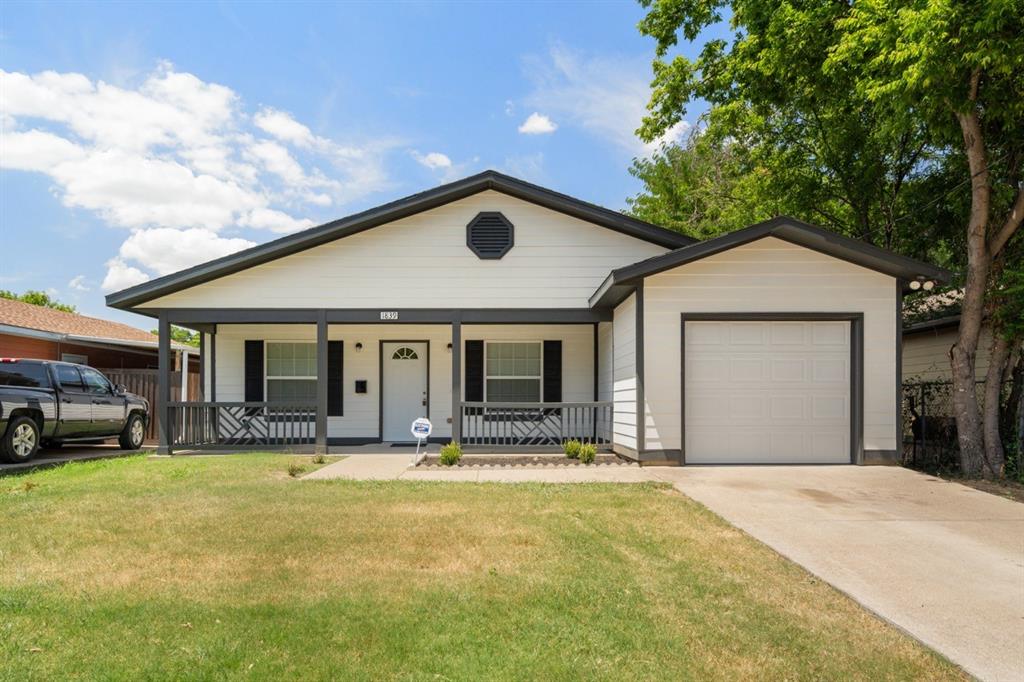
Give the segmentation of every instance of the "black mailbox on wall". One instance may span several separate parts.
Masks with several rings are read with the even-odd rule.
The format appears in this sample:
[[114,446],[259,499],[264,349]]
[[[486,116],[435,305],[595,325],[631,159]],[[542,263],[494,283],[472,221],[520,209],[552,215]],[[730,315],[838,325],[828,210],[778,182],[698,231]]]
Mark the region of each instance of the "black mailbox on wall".
[[367,394],[367,380],[355,380],[355,394]]

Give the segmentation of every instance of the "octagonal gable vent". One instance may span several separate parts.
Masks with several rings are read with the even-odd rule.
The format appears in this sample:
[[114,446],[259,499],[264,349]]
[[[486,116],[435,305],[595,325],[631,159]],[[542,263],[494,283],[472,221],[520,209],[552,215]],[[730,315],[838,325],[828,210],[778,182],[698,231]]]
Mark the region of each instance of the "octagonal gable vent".
[[499,212],[480,212],[467,226],[467,245],[480,259],[500,259],[512,248],[514,241],[514,229],[512,223]]

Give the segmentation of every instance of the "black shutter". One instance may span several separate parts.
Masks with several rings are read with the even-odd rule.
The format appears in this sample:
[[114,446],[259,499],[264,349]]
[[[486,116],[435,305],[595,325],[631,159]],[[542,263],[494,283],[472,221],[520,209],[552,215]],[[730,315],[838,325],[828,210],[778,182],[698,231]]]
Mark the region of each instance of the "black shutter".
[[562,402],[562,341],[557,340],[543,342],[543,389],[542,402]]
[[343,341],[328,341],[327,379],[328,387],[328,416],[343,416]]
[[245,402],[260,402],[264,400],[264,340],[245,340]]
[[482,402],[484,398],[484,342],[480,340],[466,340],[465,345],[465,402]]

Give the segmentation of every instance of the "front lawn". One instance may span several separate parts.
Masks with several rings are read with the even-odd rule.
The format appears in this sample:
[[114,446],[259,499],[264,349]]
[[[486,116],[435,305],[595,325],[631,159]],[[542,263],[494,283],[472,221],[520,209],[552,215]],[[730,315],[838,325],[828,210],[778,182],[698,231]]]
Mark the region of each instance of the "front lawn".
[[524,485],[392,482],[299,481],[286,474],[290,458],[273,454],[154,460],[140,457],[85,463],[0,480],[0,677],[7,679],[508,679],[932,679],[961,677],[955,668],[803,571],[668,487],[653,485]]

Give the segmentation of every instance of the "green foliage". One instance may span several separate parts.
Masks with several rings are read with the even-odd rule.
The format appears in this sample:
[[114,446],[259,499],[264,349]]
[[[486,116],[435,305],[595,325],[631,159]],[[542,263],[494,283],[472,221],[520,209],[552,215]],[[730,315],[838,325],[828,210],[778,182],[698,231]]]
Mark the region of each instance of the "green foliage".
[[318,453],[313,456],[312,461],[315,464],[320,465],[326,463],[326,458],[324,454]]
[[563,451],[567,458],[572,459],[577,459],[579,458],[582,445],[580,441],[576,439],[570,439],[563,442]]
[[[175,325],[171,325],[171,337],[172,341],[198,348],[200,344],[200,336],[199,332],[195,332]],[[158,330],[155,329],[150,332],[155,335],[158,335]]]
[[[638,215],[662,218],[668,212],[670,225],[697,223],[697,229],[683,229],[697,237],[785,213],[914,257],[960,270],[967,261],[962,232],[970,205],[961,134],[950,103],[964,103],[973,66],[986,69],[983,90],[997,106],[991,117],[985,103],[986,133],[1000,137],[990,161],[993,175],[1008,179],[1018,171],[1024,150],[1021,131],[1024,126],[1024,32],[1019,31],[1023,0],[957,3],[948,0],[778,3],[767,0],[640,0],[649,11],[638,28],[657,42],[649,113],[638,132],[647,141],[655,140],[684,118],[692,103],[703,100],[711,106],[703,122],[703,142],[686,144],[682,166],[723,171],[720,180],[705,182],[678,172],[681,160],[664,156],[634,164],[634,173],[644,181],[647,202],[634,197],[630,208]],[[691,41],[730,14],[732,39],[708,41],[695,59],[670,54],[680,37]],[[668,192],[662,179],[674,169],[679,188]],[[1000,191],[997,204],[1006,207],[1014,192]],[[729,208],[750,214],[746,221],[734,221]],[[731,163],[721,163],[723,149]],[[677,197],[693,195],[688,204]]]
[[763,174],[751,172],[740,145],[731,141],[720,141],[694,130],[683,145],[664,145],[650,157],[634,159],[630,173],[644,184],[644,191],[627,200],[631,214],[643,220],[669,228],[699,239],[705,239],[744,227],[759,219],[766,219],[777,213],[788,212],[783,204],[767,200],[767,193],[762,190]]
[[0,298],[8,299],[45,307],[65,312],[73,313],[77,312],[75,306],[62,303],[54,299],[48,294],[44,292],[35,290],[29,290],[20,295],[8,290],[0,290]]
[[442,465],[449,466],[453,466],[459,462],[463,454],[460,445],[453,441],[441,447],[439,457],[439,461]]
[[597,449],[595,445],[591,443],[586,443],[581,446],[579,453],[579,459],[582,464],[590,464],[594,462],[596,457]]
[[290,477],[297,477],[301,475],[306,471],[306,467],[302,462],[298,461],[292,461],[288,463],[287,472]]

